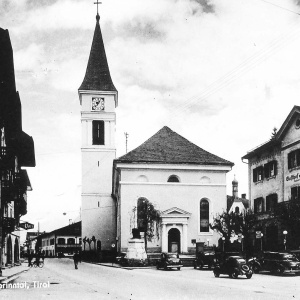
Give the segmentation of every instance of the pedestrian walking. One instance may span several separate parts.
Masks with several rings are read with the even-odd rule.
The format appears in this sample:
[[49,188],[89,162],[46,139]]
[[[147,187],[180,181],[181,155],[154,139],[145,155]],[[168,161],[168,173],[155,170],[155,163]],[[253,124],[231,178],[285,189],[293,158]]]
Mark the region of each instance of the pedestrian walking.
[[78,262],[81,262],[81,258],[78,252],[78,250],[74,255],[73,257],[75,269],[78,269]]
[[28,254],[28,267],[31,267],[32,265],[32,256],[30,252]]

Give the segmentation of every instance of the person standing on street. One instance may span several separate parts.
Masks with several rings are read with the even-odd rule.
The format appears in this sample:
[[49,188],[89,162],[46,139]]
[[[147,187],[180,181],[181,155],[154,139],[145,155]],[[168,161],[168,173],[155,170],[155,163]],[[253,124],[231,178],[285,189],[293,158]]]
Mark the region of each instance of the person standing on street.
[[80,261],[81,263],[81,259],[79,254],[78,251],[74,254],[73,258],[75,267],[75,269],[78,269],[78,262]]

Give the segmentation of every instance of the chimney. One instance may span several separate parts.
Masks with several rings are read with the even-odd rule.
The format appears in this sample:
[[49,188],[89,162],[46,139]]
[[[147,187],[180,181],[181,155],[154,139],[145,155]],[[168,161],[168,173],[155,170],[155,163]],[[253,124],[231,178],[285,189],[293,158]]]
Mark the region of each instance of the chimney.
[[246,194],[244,193],[245,194],[241,194],[242,199],[246,199]]

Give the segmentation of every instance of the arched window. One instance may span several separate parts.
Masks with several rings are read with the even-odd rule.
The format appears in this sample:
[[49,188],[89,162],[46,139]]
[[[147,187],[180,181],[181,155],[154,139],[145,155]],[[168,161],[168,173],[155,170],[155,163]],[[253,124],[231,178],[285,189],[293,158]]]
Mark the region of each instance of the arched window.
[[209,232],[209,201],[205,199],[202,199],[200,202],[200,232]]
[[145,232],[146,226],[144,216],[145,216],[145,212],[147,208],[146,199],[144,198],[139,198],[137,202],[137,228],[138,228],[140,232]]
[[235,208],[235,213],[238,214],[240,213],[239,207],[237,205]]
[[56,242],[60,245],[64,245],[65,243],[65,239],[63,238],[58,238],[58,242]]
[[175,175],[171,175],[168,179],[168,182],[180,182],[179,178],[177,178],[179,177]]
[[67,244],[70,245],[75,245],[75,239],[73,238],[68,238],[67,240]]

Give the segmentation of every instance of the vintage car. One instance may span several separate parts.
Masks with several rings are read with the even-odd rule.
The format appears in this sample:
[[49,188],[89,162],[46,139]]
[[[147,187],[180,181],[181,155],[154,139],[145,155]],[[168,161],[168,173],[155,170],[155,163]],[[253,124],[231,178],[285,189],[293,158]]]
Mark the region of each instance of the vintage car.
[[194,261],[194,269],[203,269],[203,267],[207,267],[209,269],[213,268],[216,263],[216,261],[215,252],[211,251],[201,251],[196,254],[196,258]]
[[177,270],[180,270],[183,266],[178,254],[176,253],[162,253],[159,261],[157,261],[156,268],[158,269],[162,268],[165,270],[167,270],[173,268],[177,268]]
[[228,256],[224,261],[220,263],[215,266],[213,271],[215,277],[219,277],[221,273],[222,274],[227,274],[232,278],[236,279],[239,275],[245,275],[249,279],[253,276],[253,272],[251,268],[246,262],[246,261],[243,257],[239,256]]
[[263,256],[260,261],[261,263],[261,269],[264,271],[270,271],[270,272],[275,274],[292,273],[299,273],[300,271],[300,263],[299,261],[294,254],[290,253],[280,252],[273,252],[265,251],[267,252],[263,252]]

